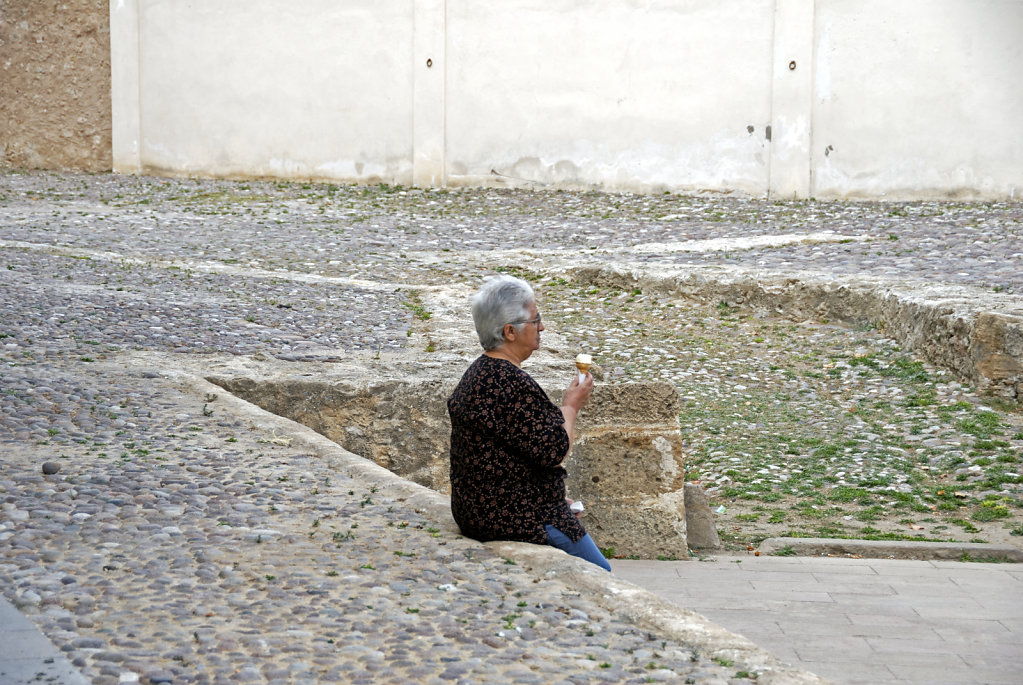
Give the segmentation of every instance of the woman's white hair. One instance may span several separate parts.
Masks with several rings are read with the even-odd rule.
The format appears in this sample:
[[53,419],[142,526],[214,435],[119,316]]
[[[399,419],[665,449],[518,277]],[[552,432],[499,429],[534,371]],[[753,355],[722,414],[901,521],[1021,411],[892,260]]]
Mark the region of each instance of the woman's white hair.
[[531,286],[522,279],[506,275],[501,275],[487,279],[471,301],[472,314],[478,337],[484,350],[492,350],[501,347],[505,342],[503,331],[505,326],[510,323],[515,324],[516,330],[521,330],[525,322],[530,316],[529,305],[535,301],[535,294]]

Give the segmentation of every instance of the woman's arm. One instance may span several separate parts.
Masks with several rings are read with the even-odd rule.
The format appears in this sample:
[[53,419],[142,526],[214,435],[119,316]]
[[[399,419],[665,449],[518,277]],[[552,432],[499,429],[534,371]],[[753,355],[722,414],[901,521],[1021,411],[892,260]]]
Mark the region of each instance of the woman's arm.
[[538,468],[548,468],[560,465],[570,451],[575,422],[578,413],[587,402],[592,388],[592,379],[588,375],[583,384],[579,384],[577,375],[573,373],[573,380],[566,392],[560,409],[552,403],[540,386],[524,372],[508,365],[508,369],[495,384],[497,394],[488,401],[494,412],[491,428],[514,452],[522,456],[524,460]]
[[564,417],[564,427],[568,435],[569,446],[564,457],[570,452],[573,443],[574,427],[577,415],[582,408],[588,403],[593,386],[593,379],[590,374],[586,374],[583,384],[579,383],[578,375],[574,375],[571,383],[564,396],[561,410]]

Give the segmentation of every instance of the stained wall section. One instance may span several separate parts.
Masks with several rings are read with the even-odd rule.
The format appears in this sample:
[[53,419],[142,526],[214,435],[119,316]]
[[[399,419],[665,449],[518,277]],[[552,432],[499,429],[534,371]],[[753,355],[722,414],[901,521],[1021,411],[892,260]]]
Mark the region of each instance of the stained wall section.
[[714,3],[698,2],[649,3],[619,2],[580,3],[573,0],[524,0],[506,3],[448,2],[447,153],[450,183],[465,183],[504,179],[556,184],[560,187],[608,187],[648,190],[734,190],[753,195],[764,193],[768,181],[769,151],[765,135],[771,112],[772,1]]
[[817,3],[813,97],[813,192],[817,197],[901,198],[915,199],[968,197],[1018,199],[1023,195],[1023,109],[1023,3],[1016,0],[971,0],[967,2],[935,2],[931,0],[829,0]]

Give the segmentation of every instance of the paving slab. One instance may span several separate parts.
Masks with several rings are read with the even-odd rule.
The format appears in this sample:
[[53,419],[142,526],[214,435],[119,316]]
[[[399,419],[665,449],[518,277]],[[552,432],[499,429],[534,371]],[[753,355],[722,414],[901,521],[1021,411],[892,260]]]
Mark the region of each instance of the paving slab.
[[[919,664],[915,665],[896,665],[889,668],[897,678],[908,677],[917,678],[924,682],[940,685],[964,685],[964,681],[957,679],[957,675],[951,675],[948,669],[942,664]],[[1019,682],[1018,679],[1007,678],[1003,671],[972,668],[971,673],[971,679],[968,683],[983,683],[991,685],[1014,685]],[[865,685],[870,681],[861,681]]]
[[[720,556],[685,562],[613,560],[614,573],[686,608],[695,610],[728,629],[747,636],[779,656],[792,658],[791,665],[812,671],[836,683],[1018,683],[1023,663],[1023,593],[1014,564],[799,557]],[[694,592],[709,574],[716,578],[709,592]],[[1001,604],[986,606],[975,597],[1001,597]],[[791,590],[802,586],[803,594]]]
[[37,627],[4,598],[0,596],[0,682],[4,685],[37,685],[42,684],[65,685],[88,685],[88,681]]

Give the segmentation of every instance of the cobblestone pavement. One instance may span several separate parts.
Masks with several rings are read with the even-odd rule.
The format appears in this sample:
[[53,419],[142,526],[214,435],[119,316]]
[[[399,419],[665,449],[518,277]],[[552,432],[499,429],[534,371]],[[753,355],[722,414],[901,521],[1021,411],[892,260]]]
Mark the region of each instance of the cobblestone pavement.
[[[714,680],[731,674],[682,646],[659,642],[556,583],[539,581],[478,545],[437,528],[409,508],[272,435],[254,435],[246,424],[223,413],[215,400],[202,406],[158,378],[118,378],[117,369],[98,364],[63,372],[49,365],[21,367],[5,375],[5,388],[35,400],[4,420],[32,431],[41,411],[58,412],[60,433],[43,446],[16,436],[4,442],[4,553],[0,568],[7,595],[42,627],[96,683],[117,682],[128,672],[152,682],[406,682],[410,681],[523,682],[623,681],[676,674]],[[62,465],[59,479],[42,475],[39,465],[49,459]]]
[[[906,204],[781,203],[735,199],[486,190],[436,191],[263,182],[196,181],[97,175],[4,172],[0,177],[0,363],[2,370],[0,437],[0,576],[6,597],[24,610],[94,683],[143,682],[644,682],[679,678],[711,683],[745,678],[736,669],[620,620],[582,594],[524,569],[422,518],[412,509],[220,408],[214,397],[196,398],[156,369],[141,373],[118,362],[137,350],[182,355],[254,355],[288,360],[341,358],[384,352],[422,354],[419,328],[431,314],[423,299],[450,287],[467,292],[489,271],[488,257],[521,253],[525,269],[554,256],[596,263],[725,265],[839,275],[867,274],[904,283],[942,283],[974,288],[1015,304],[1023,288],[1023,204],[910,203]],[[1003,470],[1017,468],[1023,436],[1009,431],[999,453]],[[939,396],[966,397],[970,391],[946,379]],[[1009,476],[995,490],[1017,496]],[[59,474],[42,475],[42,463],[59,464]]]

